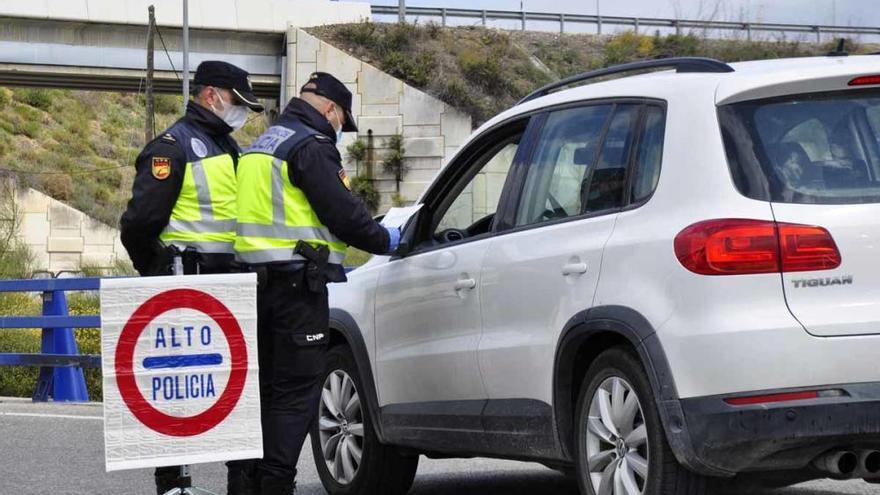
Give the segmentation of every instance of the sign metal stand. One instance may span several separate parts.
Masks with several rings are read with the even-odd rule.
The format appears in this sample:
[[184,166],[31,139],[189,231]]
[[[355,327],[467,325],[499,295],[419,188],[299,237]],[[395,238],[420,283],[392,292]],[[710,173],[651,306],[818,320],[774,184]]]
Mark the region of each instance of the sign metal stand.
[[[166,492],[162,495],[218,495],[208,490],[196,487],[176,487]],[[184,272],[181,253],[177,252],[173,259],[173,275],[184,275]],[[181,465],[180,470],[179,479],[186,479],[190,478],[190,465]]]

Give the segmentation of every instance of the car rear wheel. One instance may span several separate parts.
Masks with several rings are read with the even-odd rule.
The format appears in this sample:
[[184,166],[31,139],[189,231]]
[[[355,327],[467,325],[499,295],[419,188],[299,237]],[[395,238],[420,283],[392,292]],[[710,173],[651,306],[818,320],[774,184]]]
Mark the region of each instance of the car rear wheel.
[[362,495],[378,493],[390,495],[402,495],[407,493],[413,482],[419,460],[417,456],[402,455],[396,447],[380,444],[372,426],[370,412],[363,398],[363,389],[354,358],[349,349],[343,346],[335,346],[328,351],[327,366],[321,377],[322,392],[317,419],[311,429],[312,449],[319,476],[326,491],[331,495]]
[[576,471],[581,492],[590,495],[700,495],[709,493],[708,478],[694,474],[678,464],[667,442],[647,376],[639,360],[625,348],[613,348],[601,354],[588,370],[580,392],[577,411]]

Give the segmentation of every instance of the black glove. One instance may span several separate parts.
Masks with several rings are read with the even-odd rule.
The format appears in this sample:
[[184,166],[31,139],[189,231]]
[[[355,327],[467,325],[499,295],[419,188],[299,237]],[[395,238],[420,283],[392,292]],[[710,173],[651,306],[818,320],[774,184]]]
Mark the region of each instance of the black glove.
[[154,244],[151,250],[151,257],[148,269],[143,275],[152,276],[170,275],[173,261],[169,248],[167,247],[161,242],[157,240]]

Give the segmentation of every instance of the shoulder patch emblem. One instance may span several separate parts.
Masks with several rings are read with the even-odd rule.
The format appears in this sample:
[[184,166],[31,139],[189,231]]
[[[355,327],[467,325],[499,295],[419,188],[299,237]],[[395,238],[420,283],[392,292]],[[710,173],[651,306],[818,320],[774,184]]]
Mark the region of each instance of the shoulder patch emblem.
[[197,138],[191,138],[191,146],[194,153],[197,157],[203,158],[207,156],[208,151],[206,146],[204,142]]
[[351,189],[351,185],[350,180],[344,168],[340,168],[338,174],[339,177],[345,187],[350,191]]
[[171,142],[169,143],[174,143],[176,142],[176,138],[171,134],[167,133],[163,135],[162,134],[161,139],[164,141]]
[[152,174],[155,179],[160,180],[165,180],[170,176],[171,172],[171,162],[170,158],[166,157],[152,157]]

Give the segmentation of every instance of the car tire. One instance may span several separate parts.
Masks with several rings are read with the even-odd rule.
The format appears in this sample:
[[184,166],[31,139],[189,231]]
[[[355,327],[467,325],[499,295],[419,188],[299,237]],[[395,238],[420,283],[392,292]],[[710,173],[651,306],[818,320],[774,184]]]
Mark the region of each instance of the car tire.
[[[311,434],[312,451],[319,476],[326,491],[331,495],[364,495],[373,494],[402,495],[408,492],[413,482],[420,457],[404,455],[395,447],[381,444],[372,425],[371,412],[365,402],[361,402],[364,397],[363,383],[351,352],[346,346],[334,346],[328,350],[326,367],[319,379],[322,386],[322,394],[317,420],[312,423]],[[347,408],[338,407],[339,402],[347,404]]]
[[668,445],[648,378],[640,361],[632,352],[624,348],[613,348],[601,354],[589,368],[579,394],[577,405],[576,443],[575,441],[577,479],[581,493],[588,495],[701,495],[710,493],[712,480],[689,471],[678,463]]

